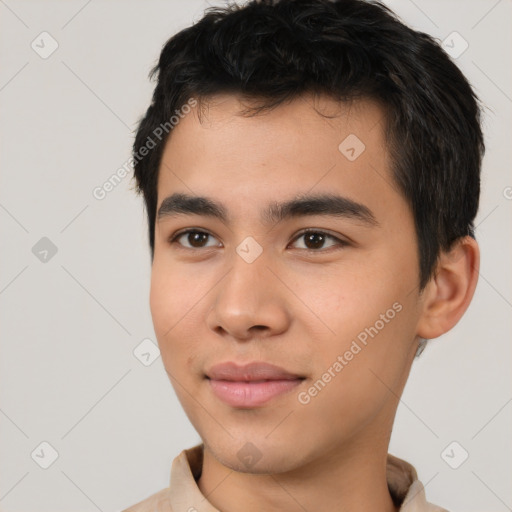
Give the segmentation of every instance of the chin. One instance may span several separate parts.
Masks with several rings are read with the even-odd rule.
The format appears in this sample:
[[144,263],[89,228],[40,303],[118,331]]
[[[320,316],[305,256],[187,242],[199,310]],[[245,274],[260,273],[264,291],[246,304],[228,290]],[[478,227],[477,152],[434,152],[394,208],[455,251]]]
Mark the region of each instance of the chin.
[[[296,469],[301,462],[295,458],[299,455],[293,447],[289,447],[281,442],[273,443],[263,437],[261,441],[234,441],[230,438],[224,443],[205,444],[216,459],[224,466],[234,471],[250,474],[275,474],[284,473]],[[295,457],[289,457],[292,452]]]

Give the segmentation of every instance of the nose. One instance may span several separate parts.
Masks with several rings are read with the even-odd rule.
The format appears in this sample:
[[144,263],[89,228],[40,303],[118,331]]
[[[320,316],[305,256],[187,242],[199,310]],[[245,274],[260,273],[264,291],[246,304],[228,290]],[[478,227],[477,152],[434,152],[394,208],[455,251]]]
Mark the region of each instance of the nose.
[[284,333],[288,328],[291,316],[287,304],[286,289],[269,268],[267,259],[262,255],[250,264],[242,258],[235,254],[231,269],[212,292],[212,304],[207,316],[207,326],[219,335],[239,340],[248,340],[255,337],[264,338]]

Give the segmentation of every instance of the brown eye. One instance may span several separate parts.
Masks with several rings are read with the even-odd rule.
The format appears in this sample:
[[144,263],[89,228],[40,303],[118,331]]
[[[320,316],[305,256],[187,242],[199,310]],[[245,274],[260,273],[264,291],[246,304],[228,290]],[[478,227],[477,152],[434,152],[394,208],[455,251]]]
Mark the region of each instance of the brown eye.
[[322,248],[322,247],[325,242],[326,236],[321,233],[308,233],[303,235],[305,244],[308,249],[318,249]]
[[[326,249],[336,246],[345,246],[349,244],[329,234],[322,231],[316,231],[310,230],[300,233],[295,239],[295,241],[302,239],[304,240],[302,247],[297,247],[301,249],[317,251],[321,249]],[[330,240],[335,242],[325,247],[325,243]]]
[[172,238],[171,243],[177,242],[184,247],[192,249],[197,248],[201,248],[215,246],[219,244],[207,245],[209,238],[211,238],[215,240],[213,236],[206,232],[197,230],[188,230],[178,234]]

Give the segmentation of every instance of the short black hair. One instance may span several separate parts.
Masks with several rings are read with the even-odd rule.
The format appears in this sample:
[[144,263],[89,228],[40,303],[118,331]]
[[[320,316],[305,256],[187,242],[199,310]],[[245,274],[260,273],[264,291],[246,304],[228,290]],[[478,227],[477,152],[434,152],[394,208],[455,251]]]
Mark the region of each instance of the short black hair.
[[[202,103],[218,93],[231,93],[259,101],[258,106],[248,112],[253,115],[306,93],[325,95],[341,101],[372,99],[378,101],[386,113],[385,132],[392,163],[393,183],[410,204],[415,223],[420,271],[419,286],[421,291],[434,273],[441,250],[448,251],[461,236],[474,236],[474,220],[479,204],[481,162],[485,148],[481,128],[481,105],[467,79],[434,38],[405,26],[389,8],[377,1],[353,0],[252,0],[242,6],[232,2],[224,7],[209,7],[199,21],[170,38],[162,49],[158,64],[151,70],[150,78],[158,77],[150,107],[139,123],[133,147],[134,173],[138,191],[143,194],[148,218],[150,247],[153,258],[158,175],[163,148],[172,131],[167,128],[165,136],[155,137],[155,128],[170,125],[169,121],[191,97]],[[142,158],[141,151],[150,139],[155,146]]]

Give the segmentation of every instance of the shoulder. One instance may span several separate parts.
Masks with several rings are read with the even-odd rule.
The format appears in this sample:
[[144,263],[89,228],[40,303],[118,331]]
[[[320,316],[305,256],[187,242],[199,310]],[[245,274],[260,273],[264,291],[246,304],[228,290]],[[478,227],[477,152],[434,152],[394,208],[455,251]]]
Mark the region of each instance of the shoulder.
[[169,487],[161,490],[129,508],[123,510],[122,512],[172,512],[172,510],[169,498],[170,498],[170,491]]
[[394,503],[398,507],[400,512],[448,512],[447,510],[431,503],[427,501],[424,487],[422,483],[418,478],[416,470],[411,464],[388,453],[387,460],[387,471],[388,487]]
[[410,487],[406,496],[400,508],[400,512],[449,512],[445,509],[427,501],[424,487],[421,481],[415,480]]
[[175,510],[182,509],[182,503],[191,503],[195,501],[201,502],[205,499],[198,489],[196,481],[202,471],[203,445],[202,443],[191,448],[183,450],[172,462],[170,483],[169,486],[151,495],[145,499],[127,509],[122,510],[122,512],[173,512],[173,505]]

